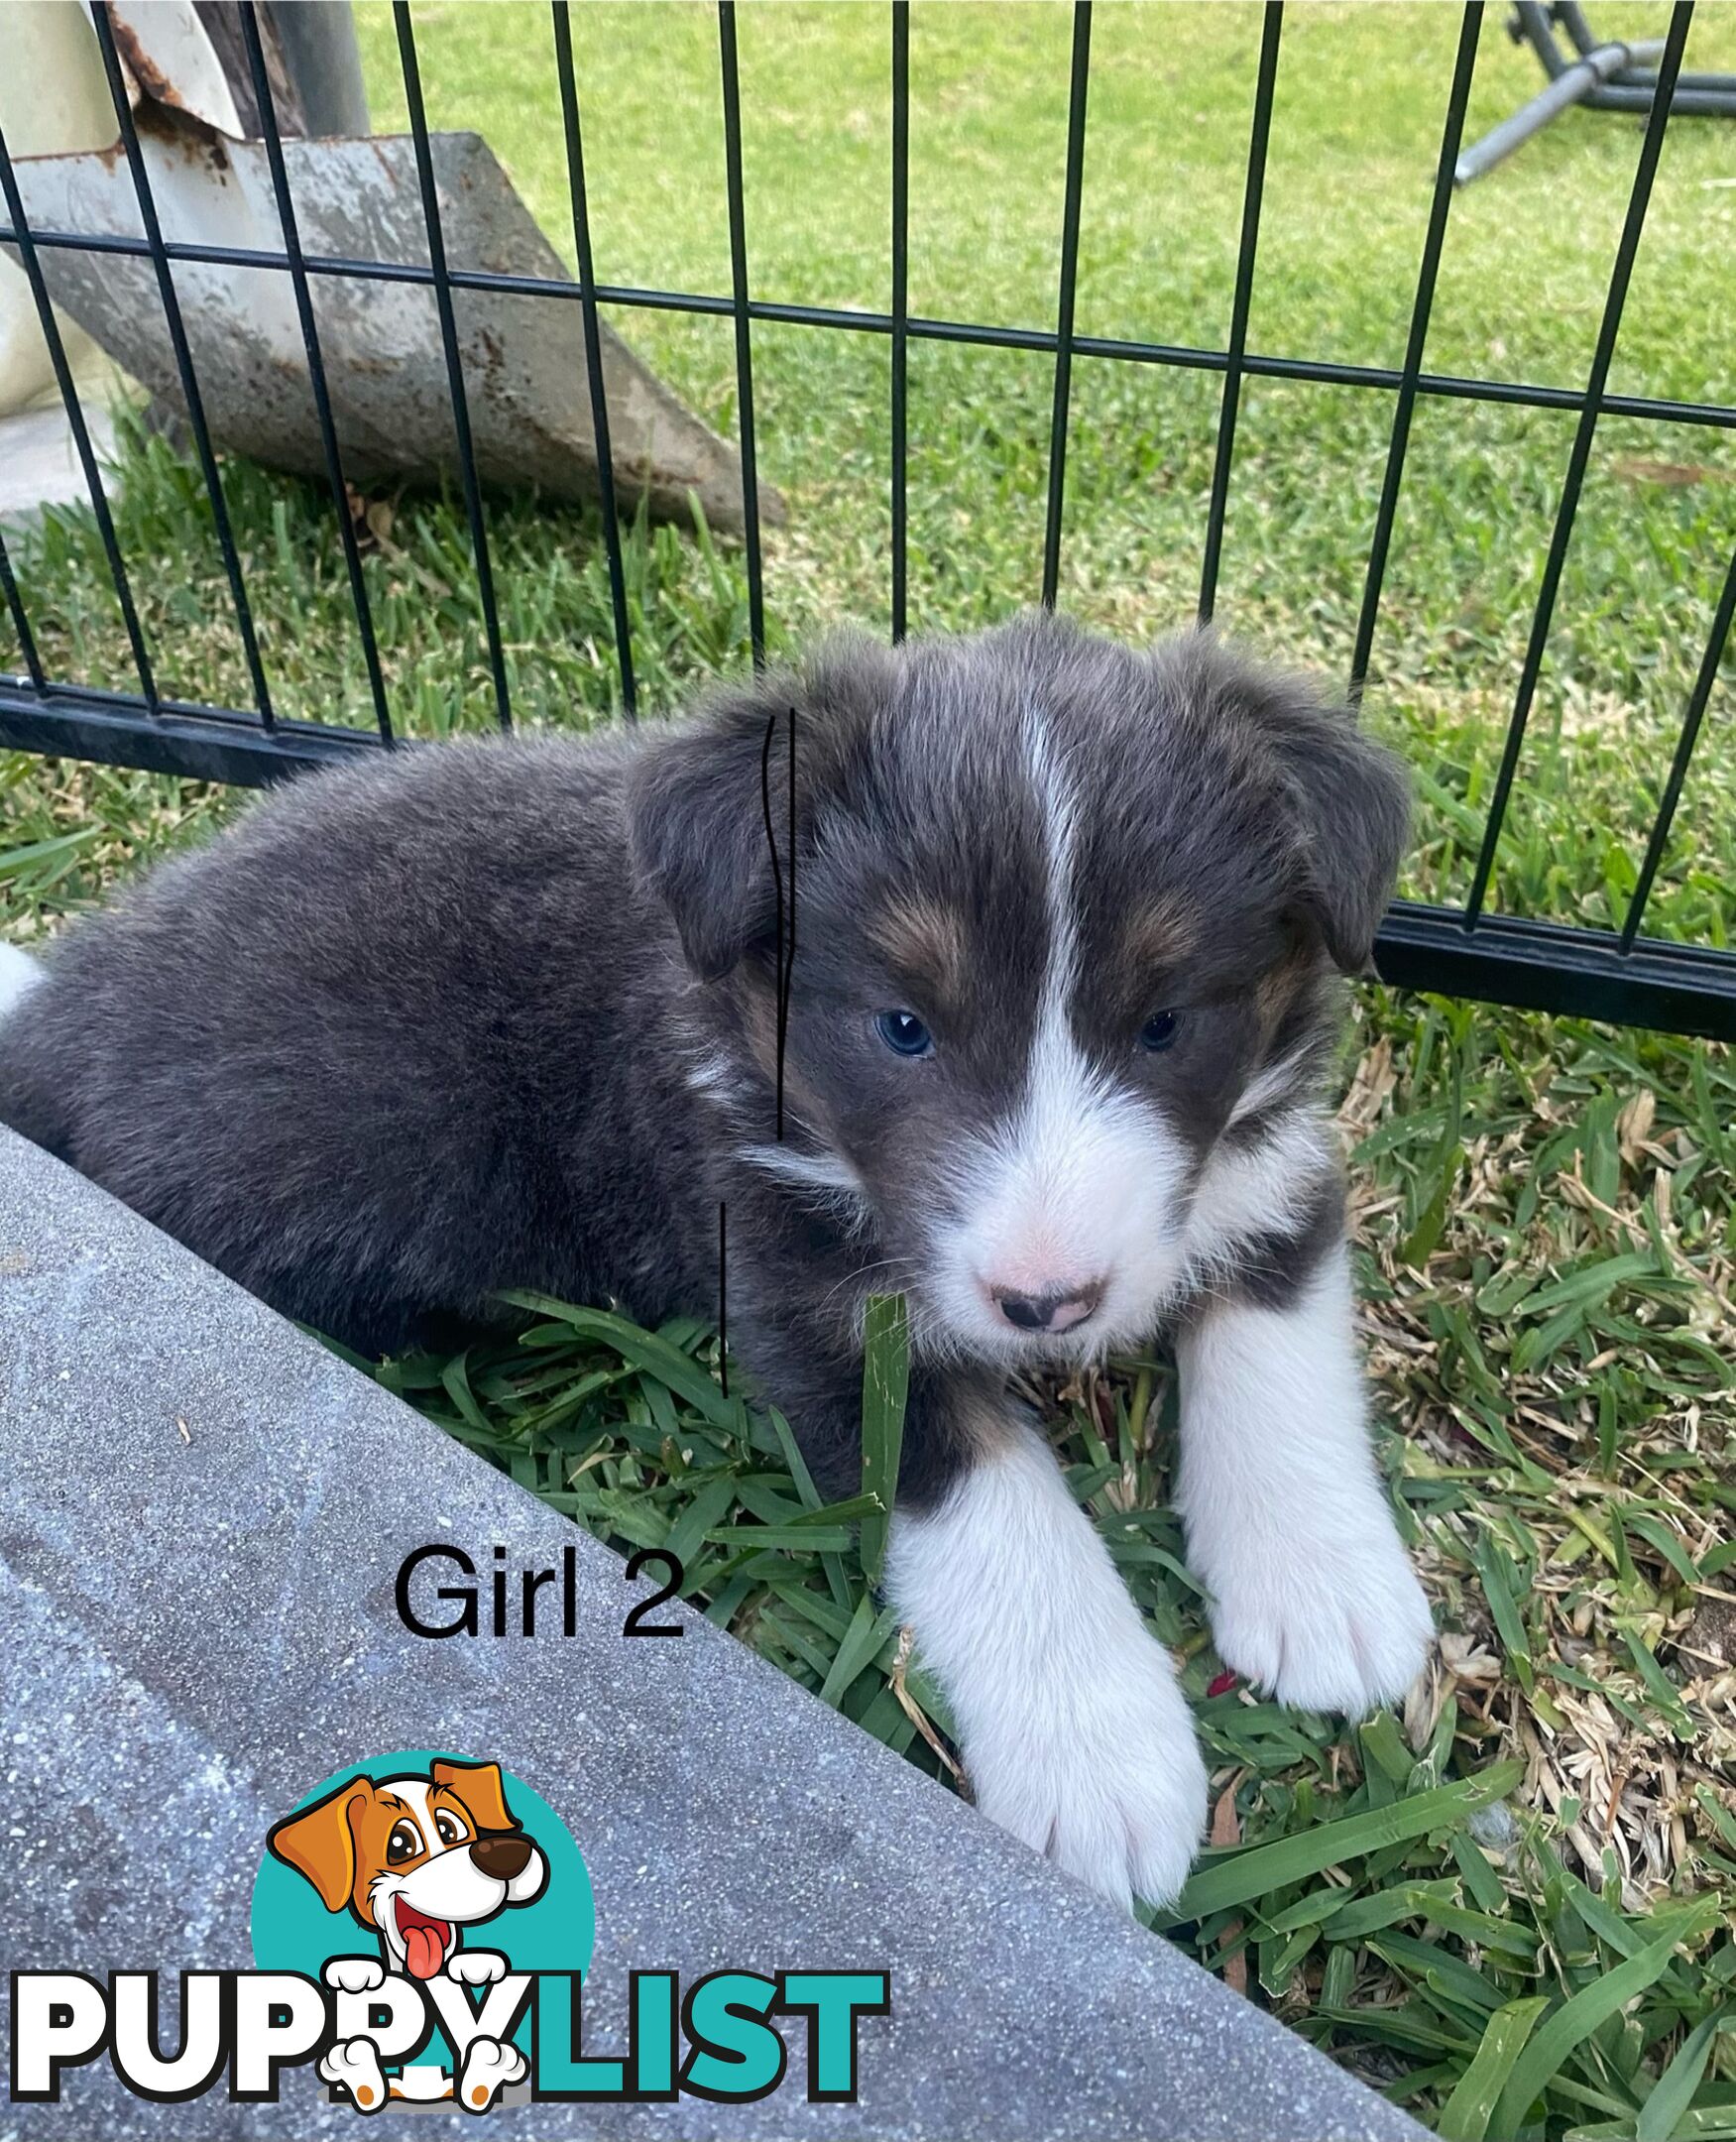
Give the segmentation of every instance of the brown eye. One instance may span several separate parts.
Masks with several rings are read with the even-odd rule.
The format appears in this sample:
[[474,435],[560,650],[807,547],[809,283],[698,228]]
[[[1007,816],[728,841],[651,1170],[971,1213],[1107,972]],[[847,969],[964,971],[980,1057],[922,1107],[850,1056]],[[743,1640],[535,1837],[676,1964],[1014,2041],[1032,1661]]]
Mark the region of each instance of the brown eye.
[[462,1821],[447,1811],[441,1810],[436,1812],[434,1819],[436,1833],[441,1843],[449,1847],[464,1840],[468,1833]]
[[388,1842],[386,1857],[388,1865],[400,1864],[420,1854],[423,1848],[420,1834],[412,1823],[402,1819],[395,1825]]

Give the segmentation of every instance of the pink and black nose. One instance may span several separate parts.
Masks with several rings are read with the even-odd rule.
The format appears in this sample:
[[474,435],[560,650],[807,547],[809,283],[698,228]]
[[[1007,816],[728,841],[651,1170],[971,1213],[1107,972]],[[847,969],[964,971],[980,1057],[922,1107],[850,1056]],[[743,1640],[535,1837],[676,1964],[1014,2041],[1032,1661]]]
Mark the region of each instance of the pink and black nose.
[[999,1313],[1010,1324],[1022,1332],[1064,1334],[1087,1322],[1100,1304],[1104,1287],[1099,1280],[1081,1286],[1060,1286],[1033,1293],[995,1287],[989,1289]]

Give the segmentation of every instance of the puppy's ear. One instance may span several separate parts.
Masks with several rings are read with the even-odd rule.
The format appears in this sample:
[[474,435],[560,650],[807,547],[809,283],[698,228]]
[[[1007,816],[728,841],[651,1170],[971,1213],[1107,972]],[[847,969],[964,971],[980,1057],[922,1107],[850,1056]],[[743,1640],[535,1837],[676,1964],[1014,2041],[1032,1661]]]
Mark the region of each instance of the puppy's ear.
[[768,729],[779,724],[776,704],[753,692],[713,706],[694,722],[653,741],[634,770],[629,792],[629,838],[635,870],[669,909],[688,965],[703,980],[714,981],[731,971],[752,943],[776,927],[776,895],[764,822],[762,769],[768,774],[775,824],[780,834],[787,820],[783,778],[787,773],[787,736],[773,734],[767,755]]
[[341,1911],[350,1901],[356,1874],[356,1854],[351,1811],[360,1812],[374,1791],[370,1781],[363,1778],[349,1781],[304,1810],[279,1823],[267,1834],[268,1849],[311,1883],[328,1912]]
[[1229,667],[1233,698],[1255,723],[1263,745],[1272,757],[1299,843],[1299,905],[1336,966],[1348,975],[1367,971],[1376,931],[1391,894],[1410,826],[1409,778],[1397,756],[1359,731],[1348,707],[1326,699],[1304,679],[1246,665],[1215,649],[1213,659]]
[[[671,912],[688,966],[703,980],[715,981],[732,971],[751,949],[773,938],[778,925],[778,874],[788,895],[792,716],[799,882],[801,851],[823,794],[837,781],[852,739],[865,733],[872,709],[889,695],[892,657],[872,642],[853,637],[830,642],[799,671],[776,671],[708,701],[693,719],[647,736],[630,776],[628,804],[630,850],[636,871]],[[775,873],[766,822],[768,808],[778,861]]]
[[519,1825],[508,1809],[504,1796],[504,1783],[499,1765],[493,1762],[469,1763],[441,1759],[431,1763],[430,1774],[434,1785],[444,1785],[457,1794],[481,1831],[505,1831],[517,1829]]

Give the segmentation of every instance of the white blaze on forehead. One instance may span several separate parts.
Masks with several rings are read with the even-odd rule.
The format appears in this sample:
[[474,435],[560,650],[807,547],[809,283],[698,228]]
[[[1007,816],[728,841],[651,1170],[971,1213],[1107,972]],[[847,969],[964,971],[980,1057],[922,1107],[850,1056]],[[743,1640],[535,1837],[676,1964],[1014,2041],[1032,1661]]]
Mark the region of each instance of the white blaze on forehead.
[[1057,1027],[1071,1041],[1067,1013],[1078,972],[1079,939],[1074,883],[1078,820],[1077,800],[1067,773],[1043,715],[1033,707],[1027,711],[1023,727],[1023,746],[1040,816],[1044,848],[1046,916],[1048,924],[1047,959],[1038,1025],[1039,1041],[1047,1030]]
[[430,1780],[414,1778],[400,1778],[384,1781],[379,1789],[382,1796],[389,1795],[404,1804],[403,1814],[412,1820],[421,1833],[425,1850],[437,1852],[445,1848],[434,1826],[430,1805]]
[[1016,1338],[988,1297],[993,1288],[1034,1295],[1103,1285],[1102,1307],[1079,1332],[1086,1350],[1140,1335],[1179,1262],[1175,1203],[1186,1174],[1186,1153],[1155,1112],[1093,1066],[1079,1045],[1071,1019],[1081,967],[1077,860],[1080,799],[1060,745],[1039,709],[1031,708],[1022,725],[1021,744],[1041,833],[1047,946],[1029,1055],[1018,1103],[996,1133],[973,1146],[958,1174],[958,1220],[942,1246],[938,1306],[950,1322],[976,1341],[1014,1347]]

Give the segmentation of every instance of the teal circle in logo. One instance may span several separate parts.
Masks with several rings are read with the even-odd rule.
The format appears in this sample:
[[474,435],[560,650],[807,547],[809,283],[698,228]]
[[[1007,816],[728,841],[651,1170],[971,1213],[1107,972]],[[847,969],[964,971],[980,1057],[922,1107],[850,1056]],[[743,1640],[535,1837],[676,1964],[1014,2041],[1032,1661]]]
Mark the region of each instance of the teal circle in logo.
[[[400,1840],[427,1858],[427,1847],[441,1842],[433,1822],[442,1806],[458,1813],[445,1827],[486,1840],[506,1829],[539,1852],[547,1873],[535,1895],[455,1927],[441,1963],[462,1948],[503,1954],[514,1972],[587,1972],[594,1950],[595,1914],[591,1883],[579,1846],[547,1802],[521,1778],[493,1763],[425,1747],[384,1754],[337,1771],[312,1789],[273,1827],[254,1887],[250,1932],[256,1967],[319,1977],[326,1963],[339,1958],[369,1957],[401,1970],[404,1964],[384,1951],[381,1931],[358,1917],[353,1904],[379,1874],[390,1874],[388,1851],[399,1811],[410,1826]],[[536,1865],[532,1857],[528,1874],[512,1886],[527,1887]]]

